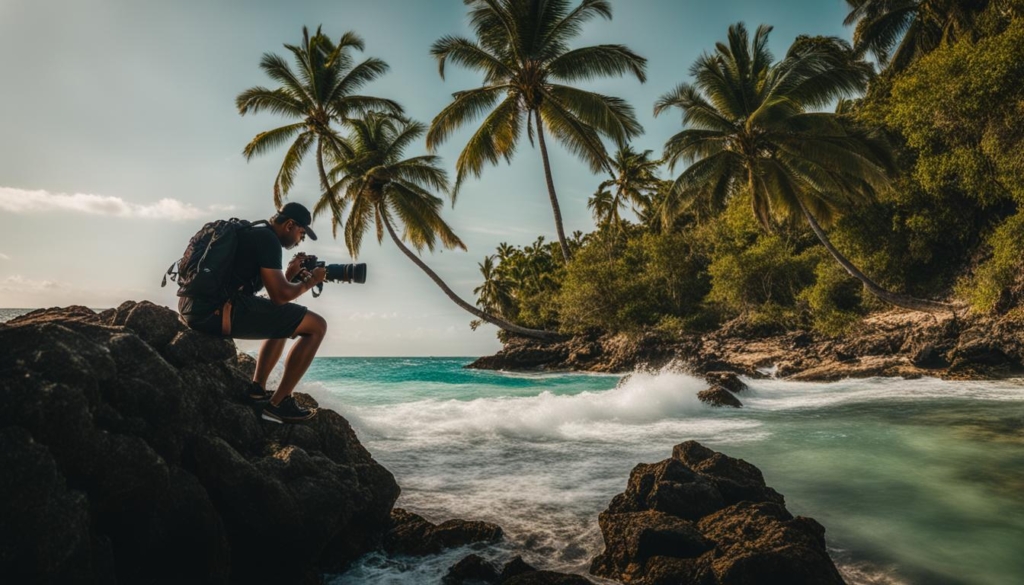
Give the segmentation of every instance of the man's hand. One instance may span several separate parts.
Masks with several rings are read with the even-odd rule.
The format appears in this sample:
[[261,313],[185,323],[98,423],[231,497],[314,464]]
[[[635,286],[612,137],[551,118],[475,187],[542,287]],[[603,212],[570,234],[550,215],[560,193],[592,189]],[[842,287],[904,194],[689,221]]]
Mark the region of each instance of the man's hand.
[[296,275],[298,275],[301,268],[301,265],[307,255],[301,252],[296,254],[286,267],[285,274],[286,280],[291,281],[295,279]]
[[325,267],[319,266],[314,269],[311,274],[311,281],[314,285],[325,281],[327,272]]

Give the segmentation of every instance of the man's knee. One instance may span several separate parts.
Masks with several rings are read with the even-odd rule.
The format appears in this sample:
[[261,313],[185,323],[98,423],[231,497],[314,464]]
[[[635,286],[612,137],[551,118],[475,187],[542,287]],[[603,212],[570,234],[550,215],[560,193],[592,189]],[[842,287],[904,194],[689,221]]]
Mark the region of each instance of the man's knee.
[[312,335],[322,337],[325,335],[327,328],[327,323],[325,319],[312,311],[307,311],[306,315],[295,333],[302,335]]

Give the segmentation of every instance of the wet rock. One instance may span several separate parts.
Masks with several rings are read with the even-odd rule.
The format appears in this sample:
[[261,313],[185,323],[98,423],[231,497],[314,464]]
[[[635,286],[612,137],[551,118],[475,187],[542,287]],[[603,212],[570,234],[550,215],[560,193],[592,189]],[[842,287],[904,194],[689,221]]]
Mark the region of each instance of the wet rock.
[[579,575],[561,573],[536,569],[526,563],[518,556],[506,563],[499,574],[492,564],[475,554],[471,554],[452,566],[441,581],[446,585],[594,585],[591,581]]
[[493,565],[477,555],[471,554],[461,560],[455,565],[450,568],[448,572],[442,579],[443,585],[474,585],[479,583],[488,584],[499,582],[499,574]]
[[785,509],[783,497],[765,484],[761,472],[752,465],[689,441],[675,447],[672,458],[655,464],[640,464],[633,469],[625,492],[616,496],[598,519],[606,549],[592,561],[591,574],[638,585],[694,583],[724,585],[758,583],[835,584],[844,583],[826,552],[823,526],[808,518],[794,517]]
[[[0,574],[12,582],[65,583],[151,582],[156,576],[169,582],[316,582],[324,572],[340,570],[355,558],[377,547],[389,526],[389,513],[400,491],[391,474],[372,459],[343,418],[327,409],[305,425],[276,425],[259,420],[259,409],[240,397],[251,375],[252,358],[237,356],[232,342],[186,331],[174,312],[149,303],[128,303],[99,315],[83,307],[36,311],[0,326],[0,440],[0,517]],[[266,563],[268,542],[288,563]],[[193,348],[175,353],[176,346]]]
[[501,582],[501,585],[594,585],[593,582],[579,575],[554,572],[541,570],[522,574],[505,581]]
[[536,569],[524,561],[521,556],[516,556],[504,565],[500,573],[498,580],[502,583],[514,577],[527,573],[535,572]]
[[698,399],[707,404],[717,407],[726,406],[738,408],[742,406],[742,402],[729,391],[722,387],[717,385],[701,391],[697,395]]
[[435,554],[445,549],[471,544],[496,542],[503,537],[503,530],[497,525],[481,521],[449,520],[438,525],[431,523],[423,517],[400,508],[395,508],[391,513],[391,528],[384,537],[383,544],[385,551],[391,554],[396,554],[416,556]]
[[709,383],[714,386],[719,386],[733,393],[741,393],[747,389],[747,385],[741,381],[736,373],[730,372],[714,371],[716,372],[707,372],[704,376]]

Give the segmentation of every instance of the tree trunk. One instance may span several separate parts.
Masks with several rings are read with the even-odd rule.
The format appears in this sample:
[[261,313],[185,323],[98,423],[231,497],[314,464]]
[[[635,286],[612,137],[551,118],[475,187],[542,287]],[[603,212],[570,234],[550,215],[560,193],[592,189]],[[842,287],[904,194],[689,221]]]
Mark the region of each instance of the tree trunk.
[[557,234],[565,262],[568,263],[571,258],[570,251],[566,241],[560,209],[555,190],[544,136],[543,125],[539,110],[534,110],[537,129],[538,142],[540,147],[548,190],[555,221]]
[[418,256],[408,249],[394,231],[386,213],[381,213],[380,215],[392,239],[402,252],[430,277],[445,293],[455,303],[466,311],[483,320],[495,325],[504,330],[533,338],[547,341],[555,339],[558,335],[552,332],[521,327],[505,321],[482,311],[466,302],[450,289],[443,280],[426,265]]
[[852,276],[860,281],[872,294],[886,302],[896,306],[908,309],[932,313],[949,312],[956,316],[954,309],[951,305],[934,301],[919,299],[905,295],[893,293],[881,287],[865,275],[846,258],[834,247],[821,227],[802,201],[798,199],[802,211],[815,234],[835,260]]

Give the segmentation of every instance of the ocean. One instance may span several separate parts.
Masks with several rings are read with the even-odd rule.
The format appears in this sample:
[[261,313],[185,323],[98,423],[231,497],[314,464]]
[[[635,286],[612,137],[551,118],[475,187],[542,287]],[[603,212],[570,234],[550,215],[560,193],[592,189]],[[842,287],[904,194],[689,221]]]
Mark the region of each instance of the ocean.
[[[394,474],[403,492],[397,504],[436,522],[454,518],[495,522],[505,529],[505,541],[481,550],[457,549],[433,557],[389,559],[377,553],[366,556],[344,574],[328,576],[330,585],[375,584],[414,585],[437,583],[452,564],[471,552],[501,563],[518,554],[538,568],[586,574],[590,559],[603,549],[597,518],[615,494],[622,492],[633,465],[667,459],[674,445],[691,439],[760,467],[768,484],[784,494],[790,512],[815,518],[826,527],[830,552],[850,584],[998,585],[1024,581],[1024,379],[978,382],[878,378],[825,383],[802,383],[771,379],[748,379],[743,409],[711,408],[696,399],[705,382],[672,368],[627,376],[553,373],[533,374],[467,370],[468,358],[317,358],[298,388],[347,418],[373,457]],[[14,317],[8,309],[0,321]]]
[[[633,465],[668,458],[674,445],[692,439],[759,466],[768,484],[784,494],[790,512],[813,517],[825,526],[832,555],[851,584],[1008,584],[1024,579],[1024,380],[956,382],[875,378],[824,384],[748,379],[743,409],[715,409],[696,400],[704,381],[672,369],[621,376],[576,374],[529,374],[465,370],[471,358],[317,358],[299,389],[348,418],[372,456],[394,473],[403,491],[397,504],[437,522],[455,518],[495,522],[506,530],[506,542],[477,553],[500,562],[518,554],[539,568],[585,574],[591,558],[603,549],[596,517],[625,486]],[[391,559],[371,554],[346,573],[329,578],[331,585],[438,583],[448,567],[471,551],[458,550],[427,559]]]

